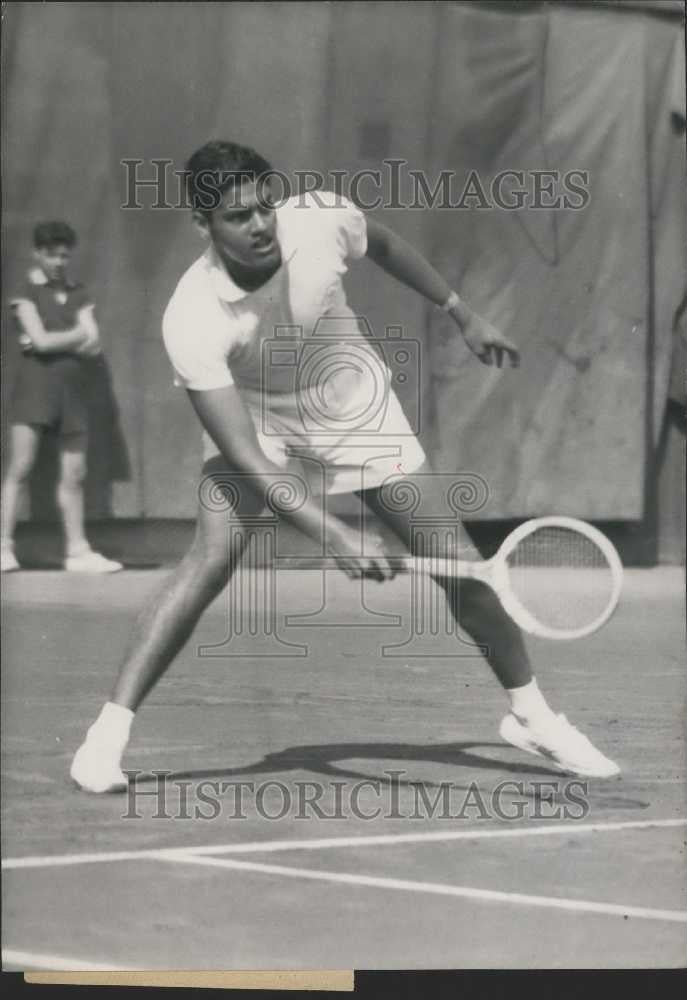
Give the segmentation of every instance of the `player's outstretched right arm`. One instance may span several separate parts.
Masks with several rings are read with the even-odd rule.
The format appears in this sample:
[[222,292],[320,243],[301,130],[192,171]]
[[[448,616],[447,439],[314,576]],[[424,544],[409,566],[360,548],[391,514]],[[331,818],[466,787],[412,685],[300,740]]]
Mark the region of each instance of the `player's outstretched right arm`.
[[[204,428],[210,435],[229,467],[250,478],[257,496],[266,496],[268,488],[285,472],[267,458],[260,446],[251,416],[236,386],[231,385],[209,390],[187,390],[192,404]],[[380,543],[375,539],[367,537],[362,547],[360,533],[352,530],[340,519],[325,512],[322,506],[308,497],[296,510],[285,510],[283,514],[304,533],[319,542],[324,536],[329,550],[336,560],[339,567],[351,578],[368,575],[381,580],[390,578],[396,573],[382,553]],[[362,556],[361,552],[374,551],[374,546],[380,549],[379,557]]]

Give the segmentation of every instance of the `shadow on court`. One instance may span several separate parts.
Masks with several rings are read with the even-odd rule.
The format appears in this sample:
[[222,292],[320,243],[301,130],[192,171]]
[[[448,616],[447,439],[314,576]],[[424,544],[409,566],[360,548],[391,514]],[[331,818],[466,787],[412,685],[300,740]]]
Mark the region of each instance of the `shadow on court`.
[[[369,759],[372,764],[380,759],[408,763],[422,762],[470,769],[506,772],[523,776],[522,764],[511,763],[502,759],[490,759],[469,751],[480,746],[490,747],[503,752],[503,743],[483,744],[474,743],[422,745],[394,743],[340,743],[342,744],[296,746],[268,755],[254,764],[236,768],[177,771],[169,774],[169,780],[229,779],[246,776],[275,775],[304,770],[318,774],[355,779],[372,779],[388,785],[412,786],[419,783],[402,779],[390,780],[386,772],[379,773],[372,767],[369,772],[350,768],[340,763],[349,759]],[[528,775],[561,776],[557,770],[530,764],[527,768]],[[137,776],[137,784],[154,780],[154,776]],[[439,787],[440,782],[422,781],[429,787]],[[458,786],[468,789],[468,785]]]

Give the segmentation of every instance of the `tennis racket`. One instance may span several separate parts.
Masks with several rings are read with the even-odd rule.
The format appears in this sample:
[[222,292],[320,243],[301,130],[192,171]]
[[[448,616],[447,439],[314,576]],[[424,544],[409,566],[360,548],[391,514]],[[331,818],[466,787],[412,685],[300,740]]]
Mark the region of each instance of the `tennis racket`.
[[583,521],[567,517],[546,517],[527,521],[508,535],[494,556],[483,562],[411,556],[402,561],[408,571],[443,577],[474,578],[493,588],[507,614],[524,630],[538,637],[556,640],[581,639],[598,630],[608,621],[618,604],[623,578],[622,563],[614,546],[602,532]]

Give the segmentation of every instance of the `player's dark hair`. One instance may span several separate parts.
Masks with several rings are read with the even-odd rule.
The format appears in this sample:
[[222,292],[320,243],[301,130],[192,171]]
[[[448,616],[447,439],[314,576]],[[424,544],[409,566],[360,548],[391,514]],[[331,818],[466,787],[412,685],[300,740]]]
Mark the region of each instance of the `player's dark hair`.
[[252,148],[223,140],[211,140],[193,153],[186,165],[186,181],[188,197],[192,209],[208,215],[218,207],[225,193],[246,180],[257,181],[262,176],[271,173],[273,169],[269,162]]
[[46,249],[61,245],[71,248],[75,247],[77,243],[77,236],[75,231],[68,223],[61,221],[46,221],[36,225],[33,232],[33,242],[36,249]]

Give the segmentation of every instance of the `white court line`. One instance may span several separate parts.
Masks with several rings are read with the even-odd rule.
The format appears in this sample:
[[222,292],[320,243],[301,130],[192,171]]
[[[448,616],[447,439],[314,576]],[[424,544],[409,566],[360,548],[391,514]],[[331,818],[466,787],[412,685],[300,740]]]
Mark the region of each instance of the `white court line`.
[[135,971],[134,967],[129,966],[125,967],[113,964],[98,964],[79,959],[47,954],[39,954],[12,949],[2,948],[2,955],[3,964],[16,966],[23,970],[40,969],[52,971],[85,971],[90,972],[129,971]]
[[162,858],[167,854],[183,853],[197,855],[268,853],[295,850],[314,850],[351,847],[392,846],[413,843],[423,843],[562,835],[572,836],[625,830],[687,826],[687,818],[637,821],[624,821],[576,825],[572,823],[502,829],[488,829],[448,830],[423,833],[376,835],[353,837],[314,838],[302,840],[258,841],[193,847],[185,845],[167,848],[9,858],[2,860],[2,870],[27,869]]
[[329,871],[198,856],[181,851],[174,855],[169,852],[159,856],[162,861],[181,863],[305,879],[325,882],[464,898],[488,902],[496,902],[601,914],[624,917],[634,917],[644,919],[687,923],[687,911],[657,909],[561,898],[500,891],[422,881],[414,881]]

